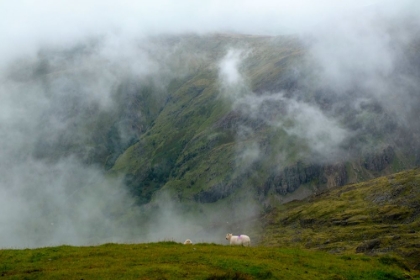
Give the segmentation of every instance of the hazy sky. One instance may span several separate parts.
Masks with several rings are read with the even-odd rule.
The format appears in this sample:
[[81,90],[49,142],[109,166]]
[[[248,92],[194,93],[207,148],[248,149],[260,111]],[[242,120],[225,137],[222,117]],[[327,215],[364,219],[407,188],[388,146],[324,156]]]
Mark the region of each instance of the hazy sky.
[[309,0],[281,1],[259,0],[233,0],[229,1],[215,0],[194,1],[190,0],[171,1],[167,0],[143,1],[124,0],[120,1],[100,0],[44,1],[22,0],[15,1],[0,1],[0,34],[2,43],[0,47],[0,55],[3,61],[21,54],[33,54],[39,46],[47,44],[65,45],[76,40],[80,40],[90,35],[116,33],[131,37],[143,34],[151,34],[179,32],[234,32],[258,34],[280,34],[306,31],[316,27],[319,23],[332,18],[339,18],[344,14],[352,13],[359,14],[362,9],[378,9],[385,5],[389,11],[394,11],[412,5],[415,1],[398,1],[358,0],[343,0],[339,1],[325,0],[315,1]]

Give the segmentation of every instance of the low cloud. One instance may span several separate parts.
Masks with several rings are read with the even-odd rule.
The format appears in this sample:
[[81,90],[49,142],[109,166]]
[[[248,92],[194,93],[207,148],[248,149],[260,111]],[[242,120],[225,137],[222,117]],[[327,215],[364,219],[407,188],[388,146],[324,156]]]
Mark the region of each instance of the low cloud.
[[[62,1],[58,2],[49,0],[35,2],[26,0],[3,2],[0,7],[0,35],[3,42],[9,42],[0,46],[1,61],[0,66],[9,63],[16,57],[27,56],[35,56],[39,48],[47,46],[65,47],[67,45],[82,41],[89,37],[117,34],[125,38],[135,38],[159,34],[176,34],[192,32],[201,34],[215,32],[233,32],[251,34],[278,35],[303,32],[320,23],[334,15],[339,17],[351,10],[373,3],[378,6],[390,1],[381,1],[347,0],[339,2],[328,0],[314,2],[309,0],[287,1],[276,1],[264,0],[256,2],[251,0],[237,1],[206,0],[199,3],[189,0],[174,1],[162,0],[150,2],[116,1],[109,0],[103,1],[92,0]],[[405,7],[408,1],[399,1],[399,4],[391,4],[398,7]]]
[[225,84],[230,87],[236,87],[242,83],[243,83],[243,80],[238,68],[242,58],[242,51],[230,49],[220,63],[220,76],[222,80],[223,84]]
[[[375,5],[367,6],[360,10],[350,11],[340,19],[333,17],[313,30],[311,34],[312,41],[308,42],[308,53],[316,68],[315,81],[311,85],[324,95],[330,103],[330,108],[323,111],[334,111],[337,118],[345,112],[349,112],[348,108],[356,108],[353,113],[353,120],[369,115],[377,119],[375,127],[371,127],[369,133],[384,133],[392,146],[397,136],[393,140],[389,129],[393,128],[408,130],[417,134],[420,129],[414,116],[420,103],[419,94],[420,83],[417,78],[420,72],[418,65],[419,58],[418,49],[420,29],[420,21],[414,11],[420,8],[418,2],[412,1],[404,1],[400,4],[396,4],[390,1],[378,1]],[[363,135],[368,132],[362,130]]]
[[48,246],[63,244],[76,244],[81,245],[96,244],[106,242],[120,242],[134,237],[135,232],[130,230],[130,224],[122,218],[130,211],[134,202],[124,190],[119,180],[105,179],[103,172],[98,169],[84,165],[74,158],[65,158],[53,164],[28,159],[6,166],[2,165],[0,192],[1,190],[0,220],[3,226],[0,231],[1,240],[0,247],[5,248],[14,248]]
[[[232,110],[240,113],[246,124],[239,125],[237,129],[237,163],[237,167],[242,166],[244,169],[262,157],[259,145],[255,138],[257,134],[254,129],[260,129],[262,125],[272,129],[285,131],[289,137],[297,137],[305,148],[302,152],[301,157],[308,158],[308,153],[323,161],[335,161],[343,152],[340,145],[352,134],[341,125],[339,121],[323,112],[316,104],[307,103],[301,98],[285,97],[285,91],[255,94],[245,82],[247,79],[238,71],[241,64],[239,53],[230,49],[222,60],[219,75],[222,95],[232,103]],[[304,91],[298,94],[304,96]]]
[[[116,46],[114,41],[106,39],[96,39],[79,45],[74,44],[66,48],[47,48],[40,50],[36,57],[17,60],[11,67],[2,70],[1,80],[0,111],[0,221],[3,226],[0,231],[0,247],[5,248],[39,247],[63,244],[84,245],[108,242],[122,242],[136,239],[139,228],[134,221],[142,217],[131,195],[127,191],[121,179],[105,175],[103,166],[97,166],[102,153],[109,148],[106,134],[112,125],[116,125],[121,139],[134,137],[117,124],[113,124],[109,117],[117,113],[115,94],[122,82],[133,77],[140,80],[146,76],[157,71],[156,66],[141,49],[134,47],[131,42]],[[119,48],[124,51],[124,55],[116,54]]]
[[[3,69],[0,100],[0,195],[0,221],[4,226],[0,231],[0,248],[15,248],[52,246],[62,244],[81,245],[98,244],[108,242],[147,242],[171,239],[180,242],[189,237],[195,241],[223,243],[229,222],[218,222],[223,213],[205,207],[195,216],[187,211],[186,206],[178,203],[173,197],[156,196],[156,203],[139,207],[121,179],[105,173],[103,155],[108,155],[116,140],[118,145],[125,145],[140,132],[130,125],[121,122],[115,123],[113,118],[122,110],[123,116],[130,114],[131,98],[136,95],[142,86],[156,88],[156,102],[165,99],[158,96],[165,93],[165,87],[173,77],[182,77],[200,66],[207,57],[186,51],[184,41],[172,44],[161,38],[136,41],[113,38],[95,38],[82,44],[71,45],[66,48],[52,47],[43,49],[33,58],[23,58],[7,69]],[[248,198],[244,206],[231,209],[231,221],[254,207]],[[142,123],[144,114],[136,107],[136,115],[130,115],[136,123]],[[217,224],[217,231],[211,228]],[[116,139],[110,132],[117,134]]]
[[[129,81],[132,92],[148,77],[162,93],[172,77],[183,77],[203,65],[209,58],[197,53],[191,54],[184,44],[171,37],[163,47],[159,35],[164,34],[223,32],[278,35],[294,33],[301,33],[315,70],[314,81],[302,81],[305,86],[314,88],[332,100],[341,100],[328,107],[320,102],[289,96],[286,91],[253,93],[241,64],[252,52],[245,45],[243,49],[229,49],[219,64],[220,92],[232,105],[232,109],[248,120],[237,129],[237,168],[246,170],[261,158],[265,148],[253,134],[263,125],[295,137],[305,143],[312,153],[325,155],[327,160],[340,155],[342,142],[349,137],[363,136],[374,128],[391,130],[401,123],[413,133],[420,133],[418,122],[419,95],[417,42],[419,33],[418,1],[335,1],[228,1],[156,1],[148,3],[128,1],[38,1],[17,1],[3,1],[0,5],[0,38],[3,43],[0,47],[0,183],[0,247],[36,247],[63,244],[81,245],[107,242],[156,241],[167,238],[182,241],[186,238],[218,242],[226,231],[243,231],[237,222],[245,211],[248,218],[258,211],[258,206],[244,194],[243,203],[231,204],[234,208],[202,209],[202,216],[186,216],[186,210],[171,197],[156,197],[157,205],[148,210],[137,206],[119,179],[104,174],[103,168],[90,164],[89,159],[109,149],[105,144],[94,154],[93,142],[109,137],[101,131],[93,131],[90,123],[109,125],[107,115],[117,114],[114,96],[123,81]],[[137,132],[115,123],[118,134],[129,141]],[[355,109],[349,120],[363,120],[349,124],[339,110],[347,107]],[[379,116],[385,122],[367,122],[363,119]],[[140,122],[143,116],[141,111],[135,118]],[[217,230],[207,230],[214,224]],[[382,109],[375,108],[377,102]]]
[[234,49],[229,49],[226,54],[219,63],[219,79],[221,88],[221,92],[224,97],[234,102],[239,98],[241,98],[247,95],[249,90],[247,86],[243,76],[240,70],[241,63],[248,53],[244,50]]
[[288,134],[297,136],[299,138],[304,139],[310,148],[318,157],[318,159],[332,160],[336,160],[341,152],[340,150],[340,146],[351,134],[339,124],[336,120],[329,118],[318,108],[312,105],[294,100],[288,100],[286,105],[287,109],[287,119],[291,120],[292,125],[284,127]]

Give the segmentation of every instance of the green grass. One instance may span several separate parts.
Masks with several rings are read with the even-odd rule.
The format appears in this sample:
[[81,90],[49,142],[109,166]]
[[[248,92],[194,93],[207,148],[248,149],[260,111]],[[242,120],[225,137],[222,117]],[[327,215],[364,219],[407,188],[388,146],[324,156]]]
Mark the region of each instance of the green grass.
[[312,196],[302,201],[294,201],[283,205],[271,211],[262,219],[265,227],[260,243],[269,246],[292,246],[298,248],[309,248],[334,253],[357,253],[374,256],[392,254],[409,268],[420,270],[420,169],[415,169],[372,180],[366,182],[338,187],[317,195]]
[[377,258],[354,255],[346,255],[338,256],[323,252],[300,249],[265,247],[234,247],[209,244],[184,245],[173,242],[162,242],[143,244],[107,244],[99,246],[85,247],[77,247],[65,246],[28,250],[0,250],[0,278],[5,279],[420,279],[420,275],[415,272],[409,272],[403,268],[392,258]]

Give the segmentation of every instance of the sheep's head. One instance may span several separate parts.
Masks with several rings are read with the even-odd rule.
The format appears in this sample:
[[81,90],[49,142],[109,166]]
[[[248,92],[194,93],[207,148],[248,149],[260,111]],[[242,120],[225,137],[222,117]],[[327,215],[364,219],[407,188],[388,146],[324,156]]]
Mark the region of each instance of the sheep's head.
[[226,235],[226,240],[230,240],[232,236],[232,233],[230,233]]

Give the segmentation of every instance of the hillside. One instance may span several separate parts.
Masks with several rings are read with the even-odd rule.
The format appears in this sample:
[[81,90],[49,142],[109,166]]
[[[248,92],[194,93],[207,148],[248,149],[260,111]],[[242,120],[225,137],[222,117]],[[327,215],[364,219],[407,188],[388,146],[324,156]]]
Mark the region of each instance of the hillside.
[[[343,92],[327,84],[318,82],[322,77],[317,70],[318,66],[304,42],[294,37],[265,37],[222,35],[210,35],[162,39],[158,42],[171,49],[176,45],[177,54],[193,66],[182,76],[170,80],[166,89],[166,98],[160,110],[131,147],[127,148],[118,158],[110,171],[125,175],[126,183],[141,203],[147,203],[157,190],[170,190],[177,199],[202,203],[212,203],[225,198],[241,190],[249,191],[264,204],[304,197],[319,190],[360,181],[417,166],[419,161],[418,127],[412,122],[408,125],[402,123],[402,119],[414,117],[414,108],[404,111],[396,111],[375,97],[366,89],[359,87],[359,83],[366,82],[364,77],[355,76],[355,84]],[[402,59],[392,72],[374,82],[395,83],[419,72],[418,67]],[[418,49],[411,46],[403,55],[412,62],[417,61],[419,57]],[[410,88],[406,92],[417,102],[418,90]]]
[[[396,58],[394,64],[384,74],[381,62],[376,62],[369,73],[360,76],[361,69],[345,68],[338,78],[327,72],[330,60],[315,53],[317,42],[294,36],[257,36],[234,34],[182,35],[150,36],[127,53],[108,57],[109,47],[102,38],[94,38],[67,48],[47,48],[40,51],[35,59],[16,62],[9,70],[6,88],[12,93],[17,89],[30,110],[28,124],[18,132],[25,131],[27,153],[39,160],[56,162],[63,158],[76,157],[85,164],[99,166],[111,175],[123,176],[125,184],[140,205],[149,203],[157,190],[168,190],[182,202],[213,203],[244,189],[265,205],[301,198],[319,190],[364,180],[418,166],[420,162],[419,128],[417,122],[418,87],[415,78],[419,72],[419,43],[415,38],[408,42],[395,42],[388,56]],[[399,35],[397,30],[384,30],[391,37]],[[39,97],[31,103],[34,94]]]
[[380,256],[386,254],[392,254],[400,256],[411,268],[420,270],[420,169],[415,169],[375,179],[361,183],[348,185],[315,194],[302,201],[292,201],[272,210],[263,218],[264,228],[260,243],[267,246],[294,247],[320,250],[336,254],[351,253],[364,254],[370,256]]
[[[202,65],[181,79],[176,79],[169,84],[167,101],[147,132],[139,138],[138,142],[121,155],[111,170],[126,173],[127,185],[141,198],[147,203],[154,191],[163,187],[176,192],[179,198],[205,203],[214,202],[227,196],[240,186],[246,186],[250,179],[248,175],[253,159],[242,167],[238,163],[238,157],[248,149],[248,142],[252,145],[254,141],[266,141],[267,137],[260,132],[271,129],[259,121],[242,114],[240,110],[232,108],[234,101],[229,99],[221,89],[221,82],[219,78],[219,67],[215,62],[221,61],[229,49],[238,49],[238,54],[243,47],[250,48],[253,53],[241,68],[254,78],[248,82],[256,89],[261,90],[269,85],[270,77],[265,77],[266,72],[270,72],[272,76],[278,76],[281,71],[288,72],[287,63],[282,67],[275,67],[273,60],[276,56],[284,61],[292,61],[300,58],[299,42],[292,38],[274,40],[270,38],[246,36],[228,36],[217,35],[205,37],[192,36],[180,38],[182,47],[189,48],[194,55],[203,58]],[[245,141],[238,139],[239,130],[246,129],[250,125],[261,131]],[[249,90],[245,85],[238,85],[233,91],[243,90],[245,95]],[[273,131],[270,137],[278,137],[279,132]],[[275,80],[279,89],[283,86],[280,81]]]

